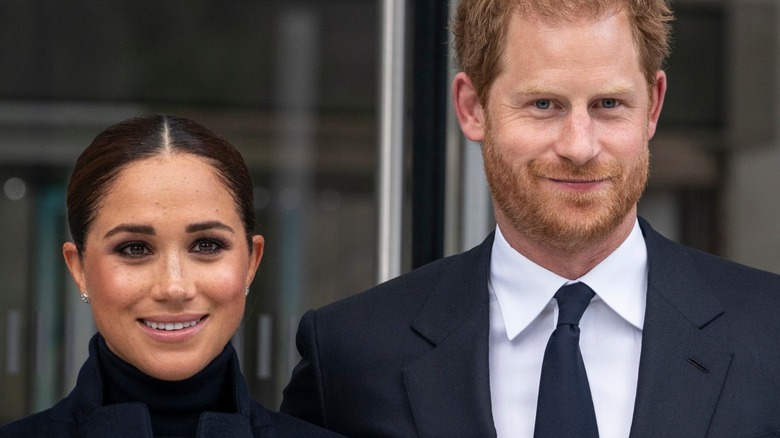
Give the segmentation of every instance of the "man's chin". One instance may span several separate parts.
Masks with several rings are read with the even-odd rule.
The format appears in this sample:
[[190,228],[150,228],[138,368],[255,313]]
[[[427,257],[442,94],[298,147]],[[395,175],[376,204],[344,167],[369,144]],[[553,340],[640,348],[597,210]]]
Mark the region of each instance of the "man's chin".
[[620,225],[627,218],[627,212],[619,215],[601,210],[591,211],[585,211],[581,209],[562,209],[534,218],[529,218],[522,223],[514,224],[521,229],[525,228],[529,237],[544,246],[548,246],[562,252],[578,252],[590,247],[597,246],[610,237],[612,233],[616,232]]

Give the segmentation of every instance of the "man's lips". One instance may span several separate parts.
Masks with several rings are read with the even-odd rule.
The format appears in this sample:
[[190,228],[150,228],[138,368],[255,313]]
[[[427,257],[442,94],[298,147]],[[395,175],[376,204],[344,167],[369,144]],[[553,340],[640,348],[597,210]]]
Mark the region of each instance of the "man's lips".
[[584,179],[570,178],[562,177],[564,178],[548,177],[548,179],[554,182],[560,183],[573,184],[596,184],[604,182],[608,180],[608,177],[600,178]]
[[548,178],[547,180],[559,188],[566,191],[581,192],[590,192],[601,189],[610,180],[601,178],[591,179],[559,178]]

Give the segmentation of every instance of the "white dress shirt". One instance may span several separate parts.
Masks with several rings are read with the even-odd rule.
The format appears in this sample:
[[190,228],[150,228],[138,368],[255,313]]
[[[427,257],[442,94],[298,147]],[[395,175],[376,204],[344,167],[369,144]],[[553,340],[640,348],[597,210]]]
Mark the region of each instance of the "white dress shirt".
[[492,251],[489,282],[490,302],[490,330],[489,353],[492,412],[498,437],[532,437],[543,357],[548,340],[556,325],[558,309],[554,294],[562,285],[582,280],[597,293],[580,320],[580,346],[590,385],[599,431],[601,438],[624,438],[629,435],[635,399],[647,289],[647,252],[645,242],[637,222],[627,239],[611,254],[580,279],[566,279],[532,262],[509,246],[497,227]]

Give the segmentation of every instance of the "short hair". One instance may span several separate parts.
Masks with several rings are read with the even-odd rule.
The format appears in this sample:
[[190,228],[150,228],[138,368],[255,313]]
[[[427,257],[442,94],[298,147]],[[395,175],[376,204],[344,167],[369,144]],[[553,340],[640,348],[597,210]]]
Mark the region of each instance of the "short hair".
[[67,188],[67,215],[71,236],[80,254],[84,253],[86,237],[94,221],[101,203],[121,171],[133,163],[168,153],[191,154],[205,159],[213,168],[226,190],[230,192],[242,221],[251,252],[255,221],[255,215],[253,203],[253,188],[248,169],[239,151],[231,144],[197,122],[173,115],[151,115],[132,118],[112,125],[96,136],[89,146],[78,157]]
[[563,21],[581,18],[600,18],[624,9],[628,12],[633,31],[634,43],[639,55],[640,66],[649,85],[654,83],[656,73],[662,66],[670,51],[671,22],[674,13],[666,0],[461,0],[451,27],[454,35],[454,46],[458,67],[468,75],[474,86],[481,104],[485,105],[491,85],[501,71],[501,60],[504,53],[507,32],[512,14],[516,13],[526,16],[535,16],[554,21]]

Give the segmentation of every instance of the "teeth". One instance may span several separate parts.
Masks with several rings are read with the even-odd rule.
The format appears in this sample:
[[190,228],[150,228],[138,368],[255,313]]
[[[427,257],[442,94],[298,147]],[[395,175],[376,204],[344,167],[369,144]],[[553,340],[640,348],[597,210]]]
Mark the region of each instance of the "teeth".
[[153,329],[160,330],[170,331],[179,330],[192,326],[196,325],[200,320],[200,319],[192,321],[187,322],[171,323],[160,323],[144,320],[143,321],[147,326]]

